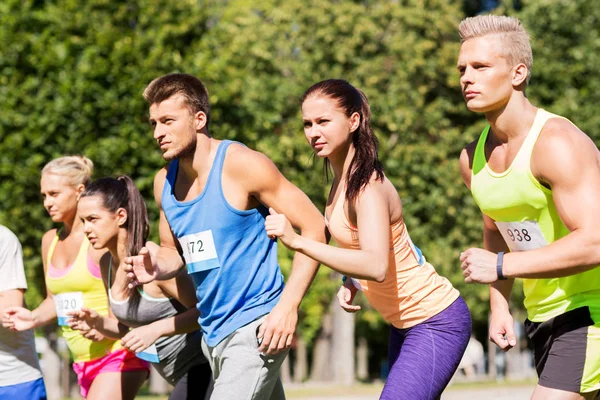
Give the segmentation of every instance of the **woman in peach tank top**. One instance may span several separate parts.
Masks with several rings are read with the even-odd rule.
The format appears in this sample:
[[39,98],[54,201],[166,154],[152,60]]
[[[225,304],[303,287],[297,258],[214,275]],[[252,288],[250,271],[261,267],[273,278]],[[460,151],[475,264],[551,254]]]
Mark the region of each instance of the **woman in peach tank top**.
[[303,95],[302,108],[305,136],[317,156],[325,159],[326,165],[333,170],[334,178],[325,212],[329,238],[333,237],[340,247],[336,247],[309,240],[297,235],[285,216],[271,209],[265,223],[267,235],[280,238],[283,244],[312,258],[349,277],[337,293],[340,304],[347,312],[356,312],[361,308],[351,304],[360,287],[371,304],[391,325],[388,357],[390,371],[380,399],[430,400],[439,398],[456,370],[468,343],[471,331],[471,322],[469,310],[457,291],[446,278],[439,276],[411,240],[403,220],[401,201],[394,186],[385,176],[377,152],[377,139],[370,125],[370,108],[366,97],[362,92],[343,80],[325,80],[314,85]]
[[7,309],[3,318],[7,328],[20,331],[47,325],[57,319],[74,361],[73,368],[78,378],[81,393],[84,398],[96,400],[104,399],[117,400],[133,399],[149,372],[149,365],[121,347],[119,342],[105,337],[95,330],[89,330],[83,335],[69,328],[67,312],[84,306],[97,308],[108,314],[108,298],[100,275],[99,260],[105,251],[94,250],[83,231],[83,224],[77,216],[78,199],[92,175],[93,164],[87,157],[69,156],[56,159],[47,164],[42,171],[41,190],[45,207],[54,223],[62,223],[62,229],[52,229],[45,233],[42,239],[42,256],[47,287],[47,296],[37,308],[31,311],[21,307]]

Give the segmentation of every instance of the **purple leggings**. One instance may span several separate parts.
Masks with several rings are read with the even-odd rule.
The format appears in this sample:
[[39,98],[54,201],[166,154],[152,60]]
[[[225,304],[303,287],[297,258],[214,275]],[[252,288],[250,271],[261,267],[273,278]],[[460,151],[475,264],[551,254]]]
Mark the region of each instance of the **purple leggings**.
[[469,310],[463,299],[461,296],[446,309],[425,321],[407,329],[398,329],[392,326],[390,333],[388,361],[390,371],[380,399],[387,400],[433,400],[438,399],[454,374],[464,353],[471,334],[471,319]]

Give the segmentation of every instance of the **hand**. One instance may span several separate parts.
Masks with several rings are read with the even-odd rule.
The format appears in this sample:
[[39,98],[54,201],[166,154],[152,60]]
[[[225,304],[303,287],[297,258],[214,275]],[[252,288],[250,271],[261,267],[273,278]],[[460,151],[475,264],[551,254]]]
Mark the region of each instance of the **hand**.
[[35,324],[32,311],[22,307],[11,307],[6,309],[2,316],[2,326],[12,331],[23,331],[28,330],[34,328]]
[[133,288],[138,285],[153,282],[158,276],[158,269],[156,263],[147,247],[143,247],[137,256],[126,257],[124,260],[124,269],[127,273],[127,277],[129,280],[128,288]]
[[121,341],[123,346],[130,351],[134,353],[138,353],[143,351],[155,342],[161,335],[157,328],[150,324],[133,329],[124,336]]
[[85,308],[81,308],[81,310],[68,312],[67,315],[72,318],[67,320],[67,324],[71,329],[81,331],[84,336],[88,332],[96,329],[102,318],[95,310]]
[[516,345],[516,339],[514,331],[514,323],[513,318],[508,311],[502,312],[492,312],[491,315],[489,330],[489,340],[497,345],[502,350],[505,352],[509,350]]
[[105,339],[105,336],[99,332],[95,329],[91,329],[85,332],[82,332],[82,336],[90,340],[95,342],[99,342]]
[[353,284],[351,279],[347,279],[345,283],[341,286],[337,294],[337,297],[340,305],[345,311],[350,313],[354,313],[361,309],[361,306],[352,304],[358,290]]
[[260,325],[257,336],[258,341],[262,340],[259,347],[259,352],[270,355],[276,354],[290,347],[292,343],[298,318],[298,311],[296,307],[289,308],[278,303],[267,316],[263,323]]
[[498,277],[496,269],[497,255],[486,250],[475,248],[471,248],[460,254],[461,266],[466,283],[493,283],[497,281]]
[[265,224],[266,233],[271,238],[279,237],[284,245],[291,250],[296,250],[296,243],[298,236],[290,223],[284,214],[278,214],[273,208],[269,208],[270,215],[266,217]]

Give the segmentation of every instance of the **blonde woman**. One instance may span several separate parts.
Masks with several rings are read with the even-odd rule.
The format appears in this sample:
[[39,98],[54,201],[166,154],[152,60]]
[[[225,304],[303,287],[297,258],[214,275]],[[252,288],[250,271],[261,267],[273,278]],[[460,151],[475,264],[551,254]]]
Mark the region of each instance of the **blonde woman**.
[[38,307],[32,311],[22,307],[13,307],[6,310],[3,317],[5,327],[17,331],[21,331],[46,325],[57,319],[74,361],[73,366],[84,398],[96,400],[107,399],[133,399],[149,372],[148,364],[123,348],[118,341],[106,338],[94,329],[83,335],[67,326],[68,312],[83,307],[92,308],[102,315],[109,315],[108,300],[100,272],[99,261],[104,252],[93,248],[83,231],[83,224],[77,216],[78,199],[92,177],[93,163],[88,158],[79,156],[68,156],[53,160],[42,169],[41,190],[44,205],[54,223],[62,223],[62,228],[49,230],[42,238],[42,251],[44,271],[48,295]]

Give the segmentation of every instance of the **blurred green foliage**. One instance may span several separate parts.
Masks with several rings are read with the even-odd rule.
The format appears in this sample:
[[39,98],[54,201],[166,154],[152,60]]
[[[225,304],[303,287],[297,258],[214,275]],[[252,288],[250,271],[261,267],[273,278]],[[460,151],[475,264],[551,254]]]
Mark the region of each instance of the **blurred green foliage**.
[[[207,84],[213,106],[211,132],[215,137],[238,140],[270,156],[288,179],[304,190],[322,211],[328,189],[320,160],[314,160],[301,132],[300,95],[312,84],[325,78],[344,78],[363,90],[369,98],[386,174],[400,192],[411,237],[441,274],[449,278],[467,299],[480,340],[485,333],[489,295],[486,286],[464,285],[458,255],[469,246],[481,246],[481,217],[459,174],[457,158],[464,145],[475,139],[485,123],[482,116],[469,113],[463,105],[455,66],[459,45],[456,29],[463,15],[459,2],[440,0],[297,2],[271,0],[137,1],[92,0],[85,2],[72,1],[6,0],[0,3],[0,182],[0,222],[15,231],[23,245],[30,288],[26,297],[32,306],[40,302],[44,292],[40,247],[41,235],[52,226],[39,199],[39,170],[52,158],[67,154],[86,154],[96,163],[96,177],[126,173],[133,177],[148,201],[152,221],[157,221],[157,210],[151,195],[153,175],[163,164],[147,121],[147,107],[140,93],[155,76],[177,71],[197,75]],[[497,10],[519,16],[531,34],[535,61],[529,95],[533,102],[572,120],[597,141],[600,116],[596,109],[600,101],[600,36],[598,28],[600,9],[585,1],[529,0],[519,13],[503,9]],[[302,306],[301,333],[309,343],[319,328],[321,319],[340,281],[328,268],[322,268]],[[358,333],[366,335],[386,335],[386,328],[377,314],[367,310],[358,314]],[[289,272],[291,254],[281,247],[281,268]],[[157,240],[155,223],[152,236]]]

